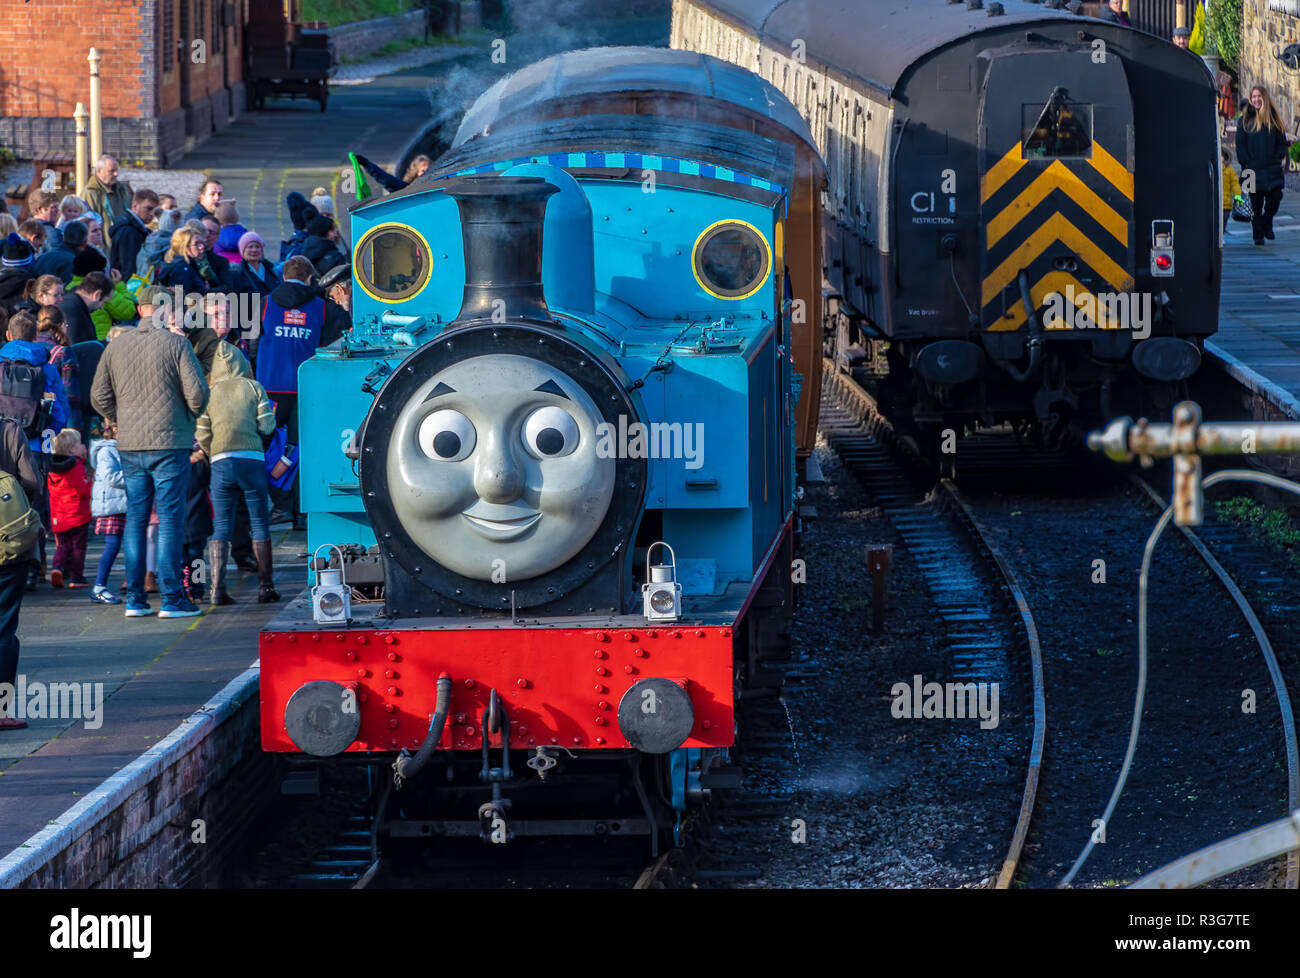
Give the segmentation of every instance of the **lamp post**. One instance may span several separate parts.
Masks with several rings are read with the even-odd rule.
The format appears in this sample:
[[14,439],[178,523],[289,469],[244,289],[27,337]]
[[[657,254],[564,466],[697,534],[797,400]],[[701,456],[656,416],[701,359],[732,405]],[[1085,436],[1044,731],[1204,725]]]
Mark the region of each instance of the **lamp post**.
[[87,144],[88,136],[88,113],[83,103],[78,102],[74,110],[76,167],[75,175],[77,196],[82,197],[88,178]]
[[102,142],[102,128],[99,65],[101,57],[96,48],[92,47],[87,57],[90,67],[90,157],[92,165],[97,162],[103,151]]

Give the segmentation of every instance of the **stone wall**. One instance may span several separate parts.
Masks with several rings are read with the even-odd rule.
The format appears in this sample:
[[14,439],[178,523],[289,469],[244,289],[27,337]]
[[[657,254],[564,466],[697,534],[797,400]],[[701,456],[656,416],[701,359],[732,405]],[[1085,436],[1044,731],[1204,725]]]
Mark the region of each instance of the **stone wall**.
[[378,18],[356,22],[331,28],[330,34],[338,61],[363,59],[390,42],[414,36],[423,36],[425,15],[422,8],[389,18]]
[[1240,90],[1244,98],[1254,84],[1261,84],[1268,89],[1277,107],[1289,138],[1295,138],[1300,131],[1300,73],[1285,66],[1275,55],[1288,44],[1300,41],[1300,17],[1270,8],[1268,0],[1244,0],[1243,47],[1240,68]]

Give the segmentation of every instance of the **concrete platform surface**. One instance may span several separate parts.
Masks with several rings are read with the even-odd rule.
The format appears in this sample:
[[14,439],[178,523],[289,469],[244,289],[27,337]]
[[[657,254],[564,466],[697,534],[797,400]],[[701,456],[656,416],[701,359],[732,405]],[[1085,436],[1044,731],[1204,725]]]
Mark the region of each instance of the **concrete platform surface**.
[[1300,419],[1300,192],[1286,190],[1275,224],[1275,240],[1255,247],[1249,224],[1230,221],[1224,243],[1222,283],[1218,332],[1208,343],[1209,352],[1219,355],[1229,373],[1293,417]]

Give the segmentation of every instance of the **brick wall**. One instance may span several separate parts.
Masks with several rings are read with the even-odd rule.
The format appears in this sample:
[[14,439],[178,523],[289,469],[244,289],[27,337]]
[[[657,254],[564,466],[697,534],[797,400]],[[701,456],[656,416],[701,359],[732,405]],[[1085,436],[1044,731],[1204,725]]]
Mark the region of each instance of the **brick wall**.
[[[78,100],[89,106],[88,66],[84,57],[92,45],[101,53],[101,93],[105,149],[132,165],[167,165],[188,148],[242,113],[245,103],[242,62],[243,26],[250,0],[37,0],[0,0],[0,143],[24,159],[49,151],[74,152],[75,126],[72,115]],[[199,63],[194,62],[193,40],[202,39],[207,47]],[[182,88],[188,88],[187,105],[182,105]]]
[[1244,0],[1243,47],[1240,68],[1240,89],[1243,97],[1248,94],[1252,85],[1261,84],[1267,88],[1277,107],[1289,137],[1294,138],[1300,130],[1300,73],[1289,69],[1274,56],[1288,44],[1300,41],[1300,18],[1268,8],[1268,0]]
[[[18,888],[164,888],[218,885],[220,872],[244,833],[274,799],[281,770],[277,759],[261,752],[256,680],[247,689],[247,699],[219,724],[210,724],[177,746],[156,776],[96,812],[97,818],[49,860],[24,877],[7,881]],[[206,840],[200,844],[193,837],[195,819],[205,822]]]

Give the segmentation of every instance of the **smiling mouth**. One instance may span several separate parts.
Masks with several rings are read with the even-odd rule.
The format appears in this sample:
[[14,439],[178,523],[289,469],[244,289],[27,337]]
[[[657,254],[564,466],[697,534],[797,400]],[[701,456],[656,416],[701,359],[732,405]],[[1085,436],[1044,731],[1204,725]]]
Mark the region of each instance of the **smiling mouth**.
[[521,535],[539,520],[542,514],[521,501],[504,505],[492,505],[480,501],[462,514],[465,520],[479,533],[489,539],[499,541],[509,540]]

